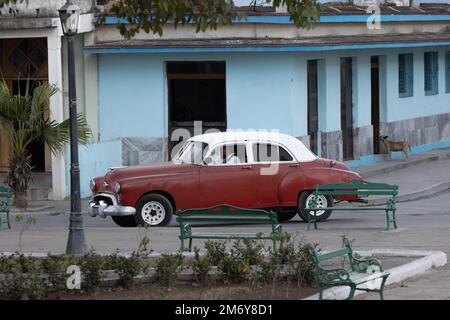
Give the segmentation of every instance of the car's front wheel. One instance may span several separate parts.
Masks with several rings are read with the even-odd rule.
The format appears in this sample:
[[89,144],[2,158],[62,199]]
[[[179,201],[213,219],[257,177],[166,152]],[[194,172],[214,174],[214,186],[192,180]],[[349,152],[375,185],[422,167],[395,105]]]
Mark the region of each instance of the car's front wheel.
[[137,225],[144,226],[144,225],[157,226],[164,226],[170,223],[173,215],[174,210],[172,205],[170,201],[164,196],[159,194],[149,194],[142,197],[138,202],[136,206],[136,213],[135,217]]
[[112,216],[112,220],[119,226],[122,227],[136,227],[137,225],[134,214],[129,216]]
[[[305,207],[311,207],[314,196],[313,191],[306,191],[301,193],[298,199],[298,211],[299,215],[302,220],[307,221],[308,219],[307,213],[314,217],[314,212],[310,211],[309,213],[306,212]],[[330,196],[319,195],[317,201],[317,208],[333,207],[333,198]],[[316,212],[316,217],[317,221],[324,221],[329,218],[333,210],[320,210]]]

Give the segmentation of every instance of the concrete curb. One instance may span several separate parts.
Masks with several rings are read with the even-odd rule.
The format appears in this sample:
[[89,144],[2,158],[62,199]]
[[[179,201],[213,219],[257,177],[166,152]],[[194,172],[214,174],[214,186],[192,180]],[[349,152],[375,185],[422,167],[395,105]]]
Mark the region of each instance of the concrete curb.
[[54,208],[53,207],[53,206],[44,205],[42,206],[30,207],[23,209],[12,207],[10,213],[19,213],[21,214],[34,213],[47,211]]
[[[412,160],[408,160],[407,162],[394,164],[391,166],[387,166],[382,168],[372,169],[360,172],[355,167],[355,171],[359,172],[363,179],[370,177],[378,175],[387,174],[387,173],[402,169],[410,166],[415,165],[426,162],[440,160],[438,159],[446,158],[438,155],[431,155],[426,157]],[[450,152],[449,154],[448,153],[446,157],[450,157]]]
[[[447,264],[447,256],[444,252],[438,251],[408,250],[394,249],[372,249],[374,250],[362,251],[354,251],[362,256],[371,256],[375,255],[380,256],[415,257],[422,257],[413,261],[403,265],[386,270],[390,274],[386,281],[386,285],[397,283],[414,276],[422,273],[434,267],[439,267]],[[347,298],[349,291],[349,287],[335,287],[325,290],[323,293],[324,299],[342,300]],[[320,295],[316,294],[304,299],[305,300],[318,300],[319,296]],[[355,296],[366,292],[363,291],[356,291]],[[361,288],[366,287],[363,284]]]
[[[177,252],[153,252],[149,253],[147,257],[150,258],[158,258],[164,253],[172,254],[176,253],[180,253],[184,256],[182,257],[187,257],[191,258],[195,256],[195,252],[181,252],[175,251]],[[28,257],[32,257],[41,258],[47,257],[48,253],[30,252],[22,252],[23,255]],[[127,257],[131,257],[132,252],[121,252],[117,253],[120,256]],[[18,252],[8,252],[4,251],[6,252],[0,252],[0,255],[5,256],[10,256],[15,254]],[[98,255],[103,256],[109,255],[115,252],[110,252],[112,253],[97,253]],[[50,254],[56,256],[61,255],[65,255],[62,253],[60,254]]]
[[[430,197],[450,189],[450,181],[444,182],[436,184],[424,189],[406,194],[400,195],[396,197],[396,202],[404,202],[418,200],[424,198]],[[367,204],[368,206],[372,206],[386,204],[388,198],[379,198],[377,199],[369,200]]]

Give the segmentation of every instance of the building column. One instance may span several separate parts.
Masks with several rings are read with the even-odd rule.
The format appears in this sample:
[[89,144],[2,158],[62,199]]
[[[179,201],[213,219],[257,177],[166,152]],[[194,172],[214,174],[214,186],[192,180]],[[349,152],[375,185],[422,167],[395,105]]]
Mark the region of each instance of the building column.
[[373,154],[373,132],[371,112],[372,105],[371,94],[371,58],[370,54],[365,54],[353,58],[353,153],[354,159]]
[[321,156],[328,159],[342,160],[343,155],[342,144],[342,134],[340,124],[340,101],[341,97],[340,92],[340,56],[333,54],[326,58],[318,64],[318,72],[319,116],[319,129],[321,132],[320,142],[321,140]]
[[[98,54],[90,54],[84,55],[81,47],[81,53],[84,58],[84,68],[83,72],[84,76],[84,90],[85,94],[84,99],[84,103],[86,120],[90,127],[92,134],[91,143],[99,142],[99,105],[98,88],[99,84],[98,77]],[[94,37],[93,33],[86,33],[84,36],[84,45],[86,46],[94,43]]]
[[[58,122],[62,122],[64,120],[63,107],[63,96],[62,73],[61,44],[61,39],[58,33],[58,29],[56,28],[47,36],[48,50],[48,80],[50,84],[56,85],[59,90],[50,98],[50,118]],[[52,200],[60,200],[64,199],[66,192],[66,185],[65,164],[64,153],[56,156],[52,154],[51,158],[52,164]]]
[[308,95],[307,88],[307,60],[300,56],[298,59],[294,60],[292,70],[289,89],[291,101],[290,102],[292,131],[291,134],[298,138],[304,143],[306,147],[310,148],[310,138],[308,134],[308,103],[307,99]]
[[[384,119],[386,123],[393,121],[392,112],[389,102],[398,100],[398,53],[388,53],[386,56],[386,101],[387,101],[385,109]],[[414,71],[413,69],[415,79],[414,80],[414,87],[413,89],[414,95],[417,95],[417,90],[418,82],[416,76],[417,72],[423,72],[423,65],[419,70],[416,58],[416,54],[414,52],[414,63],[413,61]],[[423,87],[423,82],[421,82],[421,83]]]

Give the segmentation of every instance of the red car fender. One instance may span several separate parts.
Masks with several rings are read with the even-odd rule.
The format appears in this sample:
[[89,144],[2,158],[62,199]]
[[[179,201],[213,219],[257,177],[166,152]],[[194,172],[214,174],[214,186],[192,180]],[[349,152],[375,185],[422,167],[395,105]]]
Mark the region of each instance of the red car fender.
[[302,169],[299,168],[298,172],[289,174],[284,176],[281,180],[279,184],[278,191],[278,196],[281,206],[291,207],[293,206],[297,206],[297,199],[300,192],[305,189],[305,176]]

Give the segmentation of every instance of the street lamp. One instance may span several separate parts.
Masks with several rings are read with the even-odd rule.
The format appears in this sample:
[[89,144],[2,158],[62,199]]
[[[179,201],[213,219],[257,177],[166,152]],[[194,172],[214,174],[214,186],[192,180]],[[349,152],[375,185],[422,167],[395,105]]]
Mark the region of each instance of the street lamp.
[[78,149],[77,122],[76,88],[75,81],[75,65],[74,46],[73,42],[78,30],[79,13],[81,9],[70,0],[67,0],[64,6],[58,9],[63,32],[68,38],[68,68],[69,108],[70,130],[70,148],[71,162],[70,173],[71,195],[71,207],[69,231],[69,236],[67,244],[66,253],[69,254],[81,255],[86,253],[86,245],[83,227],[83,221],[81,211],[80,180],[79,172]]

